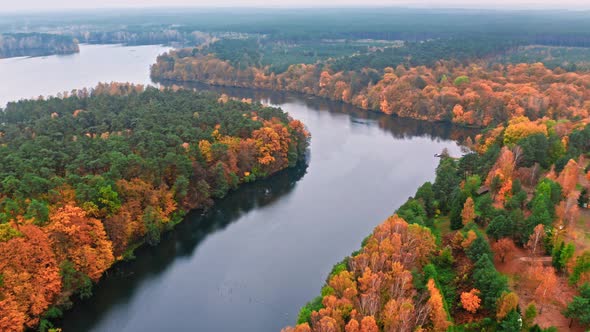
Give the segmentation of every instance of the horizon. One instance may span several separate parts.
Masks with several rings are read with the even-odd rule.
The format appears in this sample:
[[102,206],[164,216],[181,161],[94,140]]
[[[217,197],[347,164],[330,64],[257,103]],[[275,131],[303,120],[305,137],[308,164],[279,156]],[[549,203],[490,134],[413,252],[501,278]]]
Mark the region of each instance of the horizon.
[[96,10],[105,11],[128,10],[176,10],[187,9],[192,10],[207,9],[211,10],[244,9],[281,9],[285,10],[292,9],[374,9],[378,8],[401,9],[476,10],[505,11],[544,11],[553,10],[577,12],[590,10],[590,3],[583,4],[575,0],[564,0],[557,3],[546,0],[519,0],[515,1],[505,0],[487,0],[475,3],[464,0],[421,0],[417,1],[399,0],[388,1],[378,0],[369,0],[363,3],[356,0],[342,0],[338,1],[330,0],[321,2],[309,0],[302,0],[298,1],[288,0],[279,4],[269,4],[264,1],[256,0],[218,0],[215,5],[194,3],[189,0],[174,0],[170,1],[156,0],[138,2],[134,0],[126,0],[120,1],[112,0],[79,2],[74,0],[55,0],[49,4],[42,0],[24,0],[19,2],[5,5],[3,9],[3,14],[28,13],[47,13],[89,11]]

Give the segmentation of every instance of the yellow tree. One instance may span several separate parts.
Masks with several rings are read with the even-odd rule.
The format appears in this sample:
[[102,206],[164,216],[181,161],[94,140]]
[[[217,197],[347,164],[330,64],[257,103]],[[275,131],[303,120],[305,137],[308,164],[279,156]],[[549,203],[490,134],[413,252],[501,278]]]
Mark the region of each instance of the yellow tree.
[[466,225],[474,221],[475,217],[475,208],[473,199],[470,197],[468,197],[464,204],[464,206],[461,214],[463,225]]
[[437,332],[441,332],[446,331],[452,325],[447,319],[447,314],[444,308],[443,300],[442,296],[440,292],[436,286],[433,279],[429,279],[427,283],[427,288],[430,294],[430,297],[427,303],[430,309],[430,318],[433,325],[433,330]]
[[496,316],[499,321],[503,320],[511,311],[515,310],[518,306],[519,298],[515,293],[511,292],[504,292],[498,300],[497,305]]

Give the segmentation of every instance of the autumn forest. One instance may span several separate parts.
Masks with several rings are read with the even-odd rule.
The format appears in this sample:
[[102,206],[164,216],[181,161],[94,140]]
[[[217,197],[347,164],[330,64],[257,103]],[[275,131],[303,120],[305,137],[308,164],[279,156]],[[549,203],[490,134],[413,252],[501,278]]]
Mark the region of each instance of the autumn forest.
[[125,84],[104,84],[89,90],[79,90],[58,98],[10,103],[3,112],[2,153],[3,198],[0,231],[2,298],[0,328],[4,331],[20,331],[23,327],[48,329],[51,325],[49,319],[71,304],[71,295],[90,296],[92,286],[114,262],[132,257],[134,248],[144,243],[157,245],[161,233],[179,223],[187,210],[211,206],[212,199],[222,197],[241,183],[253,181],[294,165],[304,156],[309,137],[301,122],[290,118],[280,110],[215,96],[184,91],[160,90]]
[[[324,99],[402,123],[404,118],[469,130],[470,134],[452,136],[463,148],[461,155],[440,150],[433,179],[418,186],[402,204],[387,207],[392,214],[375,227],[355,251],[338,253],[344,258],[334,265],[316,297],[309,300],[281,332],[507,331],[583,331],[590,328],[590,40],[587,12],[557,12],[553,31],[542,24],[551,14],[416,10],[402,9],[315,12],[310,10],[236,13],[225,9],[214,13],[131,11],[121,16],[71,17],[58,24],[52,16],[35,18],[26,26],[38,32],[26,33],[8,28],[21,24],[18,18],[0,18],[0,57],[78,53],[78,43],[145,45],[166,43],[174,48],[158,56],[148,70],[154,85],[105,83],[48,96],[9,102],[0,113],[0,331],[59,331],[59,318],[80,299],[92,299],[93,291],[116,264],[134,260],[137,248],[158,245],[164,235],[182,222],[189,211],[213,211],[220,200],[248,184],[278,176],[290,168],[314,163],[311,129],[285,111],[253,99],[186,88],[195,83]],[[338,204],[350,204],[363,199],[363,191],[358,193]],[[350,166],[330,164],[336,174]],[[433,21],[421,25],[425,15]]]

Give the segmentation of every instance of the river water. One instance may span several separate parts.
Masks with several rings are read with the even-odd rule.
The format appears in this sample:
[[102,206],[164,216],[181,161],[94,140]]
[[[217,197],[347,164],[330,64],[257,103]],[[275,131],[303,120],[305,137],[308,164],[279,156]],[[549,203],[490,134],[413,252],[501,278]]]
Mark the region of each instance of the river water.
[[[240,331],[256,332],[275,331],[295,322],[299,308],[318,294],[333,264],[360,247],[361,240],[378,224],[390,215],[425,181],[432,180],[438,159],[433,156],[446,147],[453,156],[461,153],[458,143],[470,133],[442,125],[403,119],[358,110],[347,105],[299,95],[240,89],[228,89],[197,86],[199,88],[252,99],[280,107],[305,124],[313,136],[307,164],[278,174],[267,180],[245,185],[218,202],[207,213],[193,212],[175,230],[164,235],[160,245],[137,249],[135,260],[118,264],[95,286],[93,298],[78,301],[59,323],[65,331]],[[164,48],[157,46],[128,47],[82,45],[80,55],[21,58],[0,60],[0,75],[16,75],[15,85],[3,85],[0,91],[0,104],[16,99],[95,85],[99,81],[125,81],[149,84],[148,66]]]

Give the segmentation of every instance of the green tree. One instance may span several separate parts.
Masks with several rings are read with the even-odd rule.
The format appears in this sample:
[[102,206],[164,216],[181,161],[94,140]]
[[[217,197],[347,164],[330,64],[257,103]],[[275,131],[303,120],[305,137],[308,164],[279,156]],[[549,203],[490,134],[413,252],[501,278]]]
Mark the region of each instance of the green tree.
[[460,179],[457,173],[457,167],[453,158],[443,156],[436,170],[436,178],[432,188],[436,198],[439,203],[439,207],[442,212],[446,213],[449,211],[454,191],[459,187]]
[[142,219],[147,231],[146,236],[146,242],[151,245],[156,245],[160,242],[161,234],[161,221],[158,215],[153,206],[148,206],[144,211]]
[[49,219],[49,209],[47,203],[34,199],[33,199],[27,208],[25,216],[26,219],[33,218],[36,225],[44,225]]
[[500,214],[493,219],[486,230],[487,234],[491,237],[496,240],[506,237],[512,237],[514,233],[514,229],[513,224],[504,214]]
[[420,187],[418,189],[415,195],[415,199],[420,200],[423,205],[428,217],[432,218],[435,214],[436,208],[435,196],[432,183],[426,182]]
[[533,301],[527,306],[523,319],[523,325],[526,330],[532,326],[537,315],[538,314],[536,305]]
[[590,271],[590,251],[584,251],[581,255],[577,257],[572,273],[569,278],[569,282],[572,286],[578,283],[582,275],[583,274]]
[[422,204],[418,200],[414,199],[410,199],[395,212],[408,223],[413,223],[421,225],[425,225],[428,219],[426,212]]
[[487,256],[491,258],[493,254],[489,245],[486,239],[476,230],[477,237],[472,243],[466,250],[467,255],[473,262],[477,262],[482,256]]
[[456,189],[453,193],[453,198],[451,204],[450,217],[451,229],[456,230],[463,228],[463,222],[461,214],[463,210],[465,202],[468,197],[462,190]]
[[454,80],[453,84],[457,86],[467,84],[471,81],[470,80],[468,76],[459,76]]
[[121,205],[121,201],[120,201],[118,193],[114,190],[110,184],[99,187],[97,200],[99,204],[98,205],[99,208],[105,212],[103,213],[107,216],[114,214],[120,209]]
[[212,196],[218,198],[224,197],[227,192],[228,192],[230,188],[230,184],[228,182],[223,164],[224,163],[218,162],[215,167],[213,171],[214,177],[214,183],[212,187]]
[[575,248],[572,243],[565,244],[562,240],[558,245],[553,247],[552,254],[552,263],[555,268],[559,271],[563,271],[570,259],[573,257]]
[[489,256],[488,255],[484,255],[475,263],[472,277],[474,281],[474,285],[481,293],[481,297],[484,307],[489,310],[495,310],[496,303],[502,294],[502,292],[508,291],[507,279],[496,270]]
[[493,206],[493,200],[490,194],[488,193],[476,198],[476,211],[479,216],[484,222],[488,222],[494,217],[495,213],[495,209]]
[[569,303],[567,308],[564,313],[566,317],[571,318],[570,325],[574,319],[578,321],[582,324],[587,326],[590,325],[590,283],[586,283],[580,287],[580,295],[573,298],[572,302]]
[[534,134],[521,139],[517,143],[522,149],[522,156],[519,160],[519,166],[527,167],[531,167],[537,162],[542,166],[540,167],[546,168],[549,166],[548,153],[549,143],[547,137],[541,133],[537,133],[539,134]]
[[505,331],[507,332],[520,331],[522,327],[523,323],[520,314],[516,311],[514,310],[509,313],[506,316],[499,324],[499,327],[497,331]]

